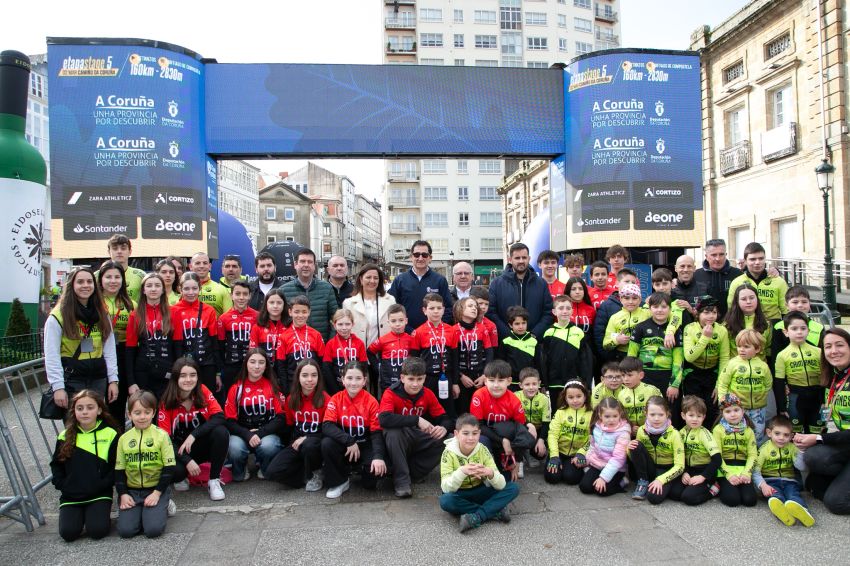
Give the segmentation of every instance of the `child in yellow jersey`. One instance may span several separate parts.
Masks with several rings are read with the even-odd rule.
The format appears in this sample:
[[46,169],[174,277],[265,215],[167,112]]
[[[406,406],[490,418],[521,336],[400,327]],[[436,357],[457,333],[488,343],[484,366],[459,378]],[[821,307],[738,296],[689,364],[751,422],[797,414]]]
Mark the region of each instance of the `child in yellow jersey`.
[[543,476],[547,483],[556,484],[562,481],[570,485],[577,485],[581,480],[584,473],[585,458],[584,453],[590,432],[591,410],[586,387],[581,381],[575,380],[566,383],[557,400],[555,415],[549,425],[548,438],[549,459]]
[[756,493],[752,485],[752,472],[758,452],[753,428],[737,396],[733,394],[726,394],[720,401],[720,415],[713,431],[713,435],[721,452],[722,462],[718,477],[720,501],[730,507],[745,506],[750,507],[756,505]]
[[650,318],[649,310],[640,308],[641,302],[641,294],[640,287],[635,284],[625,284],[620,286],[619,295],[622,305],[622,309],[611,317],[608,321],[602,342],[603,349],[614,354],[612,359],[619,361],[626,357],[632,333],[639,323]]
[[620,364],[616,362],[606,362],[601,369],[601,375],[602,381],[594,387],[590,397],[591,408],[595,408],[604,397],[612,397],[616,398],[618,394],[623,387],[623,373],[620,368]]
[[822,419],[821,404],[824,398],[825,390],[820,384],[821,370],[821,349],[809,343],[808,336],[810,331],[808,317],[800,311],[791,311],[784,318],[784,327],[783,332],[790,342],[788,346],[778,353],[775,360],[775,377],[773,389],[776,400],[777,410],[781,413],[786,411],[792,422],[794,433],[818,434],[824,431],[824,423]]
[[673,484],[670,494],[672,500],[680,501],[688,505],[699,505],[709,500],[719,489],[715,484],[716,474],[723,462],[716,442],[710,431],[703,426],[707,411],[707,407],[704,401],[698,397],[690,395],[683,397],[681,405],[681,415],[685,425],[680,431],[685,451],[685,471],[681,477],[681,481]]
[[[540,391],[541,383],[539,372],[535,368],[525,367],[519,373],[519,383],[522,390],[514,392],[522,404],[527,423],[533,425],[537,433],[537,440],[533,448],[529,451],[529,455],[535,457],[529,461],[535,467],[541,459],[545,458],[547,452],[546,447],[546,441],[548,434],[548,430],[551,419],[551,405],[549,397],[544,393]],[[520,477],[523,477],[523,467],[520,463]]]
[[753,329],[744,329],[735,338],[738,354],[731,359],[718,378],[717,395],[720,399],[730,392],[738,396],[745,411],[755,428],[757,444],[760,446],[764,441],[765,417],[768,395],[772,387],[772,376],[768,365],[757,356],[764,349],[764,340],[762,335]]
[[771,419],[766,428],[769,439],[760,449],[753,475],[753,481],[757,489],[767,498],[770,511],[781,521],[790,527],[797,521],[810,528],[815,522],[800,494],[802,479],[800,472],[805,470],[803,454],[791,441],[793,433],[791,421],[786,417],[779,415]]
[[730,355],[728,332],[725,327],[718,323],[718,301],[709,294],[698,299],[696,304],[697,320],[685,326],[683,333],[683,350],[685,362],[683,375],[681,395],[695,395],[701,398],[706,404],[708,412],[705,419],[711,423],[716,419],[717,410],[712,396],[715,390],[718,376],[728,363]]
[[646,406],[650,397],[663,395],[656,387],[642,382],[643,376],[643,365],[639,358],[627,357],[619,364],[623,377],[623,384],[616,397],[624,409],[632,429],[632,438],[636,435],[639,427],[644,424],[646,416]]
[[667,498],[673,485],[684,471],[685,463],[684,448],[680,434],[671,424],[669,408],[664,397],[657,395],[649,398],[646,408],[646,422],[638,429],[637,438],[629,443],[629,457],[636,471],[636,487],[632,495],[633,500],[641,500],[648,499],[651,504],[659,504]]

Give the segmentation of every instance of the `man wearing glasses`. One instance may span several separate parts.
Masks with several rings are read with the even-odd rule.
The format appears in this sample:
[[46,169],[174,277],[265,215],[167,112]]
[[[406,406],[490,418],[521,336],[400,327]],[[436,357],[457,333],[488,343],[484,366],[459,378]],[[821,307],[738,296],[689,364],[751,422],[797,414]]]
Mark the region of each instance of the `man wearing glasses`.
[[726,242],[722,239],[711,239],[706,242],[705,249],[705,258],[702,268],[695,271],[694,278],[696,285],[707,287],[707,292],[718,301],[718,319],[722,320],[727,310],[727,297],[729,288],[732,281],[743,273],[740,269],[731,265],[727,258]]
[[422,305],[423,297],[429,293],[437,293],[443,298],[445,309],[443,320],[448,324],[452,324],[452,308],[453,303],[446,278],[429,268],[432,257],[432,246],[426,241],[420,240],[413,243],[411,250],[411,258],[412,268],[396,277],[393,281],[388,293],[394,297],[397,303],[401,304],[405,307],[408,319],[407,332],[411,332],[423,324],[426,320]]
[[473,268],[468,262],[458,262],[453,268],[453,280],[454,288],[451,293],[452,297],[455,302],[460,299],[468,297],[472,287],[473,277]]

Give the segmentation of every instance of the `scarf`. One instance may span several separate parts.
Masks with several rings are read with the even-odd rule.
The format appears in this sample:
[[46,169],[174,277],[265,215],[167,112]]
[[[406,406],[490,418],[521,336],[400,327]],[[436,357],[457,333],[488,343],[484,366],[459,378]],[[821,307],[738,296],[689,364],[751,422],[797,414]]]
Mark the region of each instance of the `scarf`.
[[90,298],[85,305],[78,301],[76,303],[76,312],[78,320],[87,326],[93,326],[98,323],[100,318],[97,310],[94,305],[94,300]]
[[644,423],[644,428],[647,434],[656,435],[661,435],[671,426],[671,422],[669,418],[657,429],[650,425],[648,421]]
[[744,432],[747,427],[744,417],[738,424],[734,425],[728,422],[725,418],[721,418],[719,422],[723,427],[727,433],[740,433]]

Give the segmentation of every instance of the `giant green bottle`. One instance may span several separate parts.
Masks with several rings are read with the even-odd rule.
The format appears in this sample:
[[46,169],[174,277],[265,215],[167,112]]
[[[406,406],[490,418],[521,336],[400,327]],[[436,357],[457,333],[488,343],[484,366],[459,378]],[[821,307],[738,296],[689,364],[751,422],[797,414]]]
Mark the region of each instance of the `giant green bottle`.
[[42,281],[41,257],[45,224],[44,211],[46,200],[46,167],[44,159],[37,149],[28,143],[25,136],[28,90],[31,65],[28,57],[20,52],[8,50],[0,52],[0,204],[0,290],[0,335],[5,334],[11,302],[17,297],[23,304],[32,328],[36,328],[39,297]]

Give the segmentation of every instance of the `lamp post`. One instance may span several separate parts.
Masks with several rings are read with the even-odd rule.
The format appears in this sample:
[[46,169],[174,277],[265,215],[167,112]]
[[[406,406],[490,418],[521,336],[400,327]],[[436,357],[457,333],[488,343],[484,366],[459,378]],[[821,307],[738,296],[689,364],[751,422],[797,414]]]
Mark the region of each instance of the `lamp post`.
[[449,264],[448,275],[449,273],[449,284],[453,286],[453,269],[454,251],[450,251],[449,254],[450,259]]
[[836,299],[833,269],[833,259],[831,250],[830,233],[829,204],[829,192],[832,186],[835,167],[829,163],[827,159],[823,159],[822,163],[815,169],[818,187],[821,192],[823,197],[824,219],[825,254],[824,260],[825,270],[823,289],[823,293],[824,301],[830,311],[830,318],[832,318],[832,314],[836,307]]

